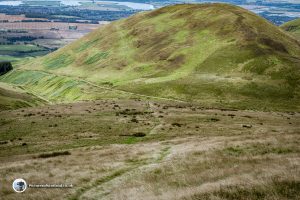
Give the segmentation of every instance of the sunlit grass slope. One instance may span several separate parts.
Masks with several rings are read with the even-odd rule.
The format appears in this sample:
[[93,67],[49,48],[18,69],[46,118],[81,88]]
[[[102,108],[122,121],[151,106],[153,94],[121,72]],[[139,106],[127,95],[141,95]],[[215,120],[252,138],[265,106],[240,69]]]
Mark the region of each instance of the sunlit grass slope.
[[24,107],[28,107],[33,106],[45,104],[46,102],[31,94],[26,92],[23,90],[17,87],[3,83],[0,83],[0,111],[4,110],[13,109]]
[[111,90],[104,89],[100,87],[97,87],[85,81],[70,77],[66,76],[60,76],[43,71],[33,70],[22,70],[18,69],[11,72],[0,77],[0,81],[15,85],[24,89],[29,92],[37,95],[48,100],[48,103],[52,103],[69,102],[89,100],[102,99],[111,99],[116,97],[123,98],[127,98],[132,95],[125,93],[121,93]]
[[[207,106],[226,106],[247,109],[270,109],[299,110],[300,44],[296,39],[262,18],[242,8],[225,4],[210,4],[192,5],[187,4],[163,7],[154,11],[141,13],[125,19],[114,22],[89,34],[83,38],[45,57],[17,63],[20,69],[35,70],[43,70],[52,73],[80,78],[94,83],[140,94],[170,98],[200,103]],[[49,94],[54,91],[38,79],[30,89],[37,90],[42,89],[49,90]],[[59,98],[69,98],[69,95],[63,95]],[[5,77],[5,81],[11,81],[9,77]]]
[[295,20],[293,20],[283,24],[281,27],[282,28],[287,31],[291,33],[293,35],[299,40],[300,40],[300,18],[299,18]]

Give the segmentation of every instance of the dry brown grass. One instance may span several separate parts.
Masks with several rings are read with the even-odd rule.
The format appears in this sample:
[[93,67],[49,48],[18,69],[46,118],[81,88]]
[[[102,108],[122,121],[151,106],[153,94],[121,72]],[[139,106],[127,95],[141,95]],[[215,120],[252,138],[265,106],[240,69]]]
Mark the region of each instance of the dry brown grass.
[[[1,137],[5,138],[4,131],[10,130],[10,134],[17,138],[20,127],[25,127],[25,123],[32,127],[31,121],[36,121],[34,126],[41,127],[44,136],[48,130],[48,135],[44,140],[34,128],[31,133],[23,132],[23,140],[10,142],[1,144],[0,173],[2,178],[0,191],[0,195],[8,199],[14,199],[20,196],[12,191],[11,184],[14,179],[21,177],[31,184],[56,183],[71,183],[75,186],[70,189],[37,189],[29,188],[25,193],[21,194],[22,199],[185,199],[269,199],[299,199],[300,168],[299,145],[299,113],[285,113],[206,109],[193,105],[155,102],[135,101],[119,101],[103,101],[69,104],[2,112],[6,116],[6,120],[0,128]],[[75,119],[78,124],[82,119],[87,125],[81,124],[81,131],[76,134],[79,139],[73,138],[73,130],[61,124],[68,123],[69,118]],[[121,136],[124,132],[123,123],[132,126],[129,130],[137,132],[144,126],[143,132],[147,136],[136,139],[132,136]],[[43,152],[50,155],[54,152],[67,150],[71,155],[61,155],[56,157],[38,158]],[[53,127],[44,126],[42,122],[46,122],[46,117],[52,120],[51,123],[59,125],[54,128],[57,132],[53,132]],[[105,133],[110,130],[92,126],[94,124],[106,124],[110,125],[113,131]],[[71,142],[82,140],[79,147],[67,145],[66,141]],[[90,141],[100,141],[105,135],[107,143],[94,143]],[[51,145],[53,150],[49,151],[41,146]],[[18,147],[23,142],[29,143],[27,147]],[[4,151],[9,147],[10,153],[5,156]],[[36,114],[29,117],[23,117],[29,113]],[[134,118],[138,119],[138,123],[130,121]],[[39,148],[41,151],[26,151]],[[39,140],[39,143],[29,142]],[[127,141],[124,145],[124,137]],[[246,127],[242,125],[252,125]]]

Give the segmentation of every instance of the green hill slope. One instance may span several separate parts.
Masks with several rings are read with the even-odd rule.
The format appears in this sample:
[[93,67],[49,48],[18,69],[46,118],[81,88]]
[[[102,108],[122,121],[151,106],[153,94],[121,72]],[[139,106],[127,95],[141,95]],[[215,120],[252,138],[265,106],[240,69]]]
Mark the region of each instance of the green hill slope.
[[298,18],[298,19],[290,21],[282,25],[281,24],[281,28],[282,28],[286,31],[290,32],[293,35],[299,40],[300,40],[300,18]]
[[4,83],[0,83],[0,111],[5,110],[21,108],[26,107],[41,105],[46,103],[47,102],[31,94],[27,93],[21,89]]
[[[40,70],[55,74],[57,76],[65,75],[78,78],[92,82],[98,85],[139,94],[195,102],[208,106],[232,107],[246,109],[268,109],[299,110],[300,45],[298,41],[277,27],[258,16],[242,8],[225,4],[212,4],[190,5],[186,4],[165,7],[154,11],[141,13],[126,19],[114,22],[89,34],[81,39],[47,56],[40,58],[18,63],[18,74],[1,77],[2,81],[14,83],[22,74],[22,70],[26,70],[28,78],[29,74],[28,70]],[[37,89],[41,85],[37,79],[34,86],[27,87]],[[101,98],[101,95],[92,95],[93,97],[81,97],[86,99]],[[59,97],[63,99],[63,94]]]

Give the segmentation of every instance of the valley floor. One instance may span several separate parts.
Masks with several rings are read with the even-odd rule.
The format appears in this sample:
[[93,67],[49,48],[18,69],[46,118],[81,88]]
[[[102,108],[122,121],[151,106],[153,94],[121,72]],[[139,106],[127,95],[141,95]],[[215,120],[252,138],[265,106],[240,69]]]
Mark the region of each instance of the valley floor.
[[[300,199],[300,112],[268,112],[210,109],[183,103],[175,102],[131,99],[133,100],[106,100],[44,106],[4,111],[0,111],[0,196],[6,199],[75,199],[213,199]],[[28,184],[73,184],[73,188],[57,189],[28,188],[23,194],[16,194],[10,186],[15,178],[24,178]]]

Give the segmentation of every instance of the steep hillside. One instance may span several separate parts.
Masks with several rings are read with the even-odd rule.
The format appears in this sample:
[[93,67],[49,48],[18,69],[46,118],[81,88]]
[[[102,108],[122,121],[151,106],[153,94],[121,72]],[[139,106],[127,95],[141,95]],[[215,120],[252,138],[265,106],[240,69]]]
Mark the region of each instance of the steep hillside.
[[[225,4],[210,4],[192,5],[186,4],[165,7],[151,12],[144,12],[123,20],[116,21],[93,32],[81,39],[51,54],[41,58],[18,63],[18,75],[11,79],[5,75],[1,80],[12,83],[22,75],[22,70],[43,70],[58,76],[65,75],[74,77],[103,86],[145,95],[162,97],[200,103],[206,106],[220,106],[241,108],[299,110],[300,45],[298,41],[277,27],[258,16],[242,8]],[[40,87],[37,79],[34,88]]]
[[293,20],[282,25],[281,28],[282,28],[286,31],[290,32],[293,35],[299,40],[300,40],[300,18],[299,18],[295,20]]
[[21,108],[26,107],[34,106],[39,105],[47,103],[46,102],[35,96],[27,93],[19,88],[6,84],[2,83],[0,83],[0,111],[4,110]]

